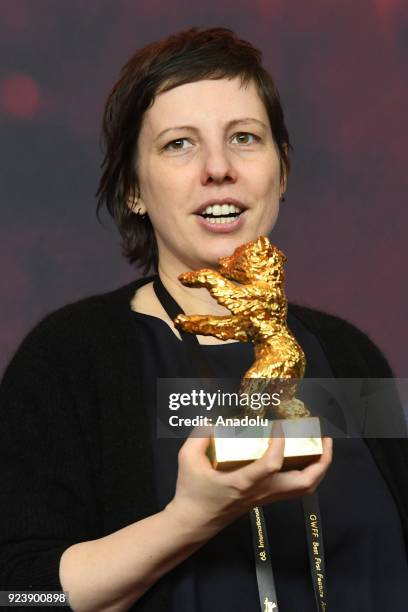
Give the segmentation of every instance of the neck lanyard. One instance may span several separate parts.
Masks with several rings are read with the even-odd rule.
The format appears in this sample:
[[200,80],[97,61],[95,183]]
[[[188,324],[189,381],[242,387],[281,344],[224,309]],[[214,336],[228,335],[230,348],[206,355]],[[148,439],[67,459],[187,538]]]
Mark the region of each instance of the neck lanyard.
[[[317,611],[322,612],[328,612],[326,588],[326,573],[320,511],[317,490],[315,493],[302,499],[308,553]],[[254,507],[250,513],[250,517],[255,563],[260,605],[262,612],[279,612],[274,575],[270,553],[269,539],[262,507]],[[189,352],[195,373],[202,378],[213,378],[214,374],[195,335],[180,329],[180,333],[183,343]],[[173,321],[178,314],[185,314],[181,308],[164,286],[158,274],[152,284],[156,295],[163,308]]]

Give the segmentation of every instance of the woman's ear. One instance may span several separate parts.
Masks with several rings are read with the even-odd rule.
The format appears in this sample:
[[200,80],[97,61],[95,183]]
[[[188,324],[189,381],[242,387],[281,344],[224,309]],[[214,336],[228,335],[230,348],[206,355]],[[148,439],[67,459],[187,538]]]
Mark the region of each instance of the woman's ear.
[[139,193],[134,192],[130,195],[129,195],[127,200],[127,204],[131,211],[135,214],[143,216],[146,215],[147,211],[145,206],[141,198]]
[[282,202],[286,201],[285,200],[285,194],[287,187],[287,178],[286,173],[283,169],[282,174],[282,175],[280,183],[280,193],[279,200]]
[[[281,164],[281,169],[280,190],[280,200],[284,202],[284,195],[287,189],[287,181],[288,179],[287,170],[286,166],[282,163]],[[283,147],[287,157],[289,150],[288,145],[287,143],[283,143]]]

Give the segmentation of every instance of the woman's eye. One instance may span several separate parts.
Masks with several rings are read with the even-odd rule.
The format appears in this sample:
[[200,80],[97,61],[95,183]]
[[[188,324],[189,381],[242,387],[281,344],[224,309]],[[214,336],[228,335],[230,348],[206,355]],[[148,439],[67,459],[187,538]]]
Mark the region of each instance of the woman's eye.
[[164,149],[167,150],[173,151],[184,150],[192,146],[190,141],[186,138],[181,138],[179,139],[173,140],[166,145],[165,145]]
[[245,145],[250,144],[254,144],[254,143],[259,141],[260,139],[259,137],[251,133],[241,132],[234,135],[233,140],[234,140],[239,144],[243,144]]

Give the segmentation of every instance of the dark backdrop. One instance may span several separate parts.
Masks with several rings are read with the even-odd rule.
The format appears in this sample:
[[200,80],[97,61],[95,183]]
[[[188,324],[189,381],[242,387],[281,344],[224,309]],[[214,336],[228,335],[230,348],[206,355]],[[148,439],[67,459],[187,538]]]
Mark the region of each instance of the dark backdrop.
[[94,210],[101,155],[98,142],[103,101],[122,64],[135,49],[156,38],[192,26],[227,26],[260,47],[281,91],[295,153],[287,195],[272,240],[288,254],[287,283],[289,299],[338,314],[361,327],[382,347],[398,376],[408,376],[406,357],[406,315],[408,300],[406,265],[407,200],[407,107],[408,8],[404,0],[315,1],[253,0],[143,0],[64,0],[11,0],[0,2],[1,227],[0,232],[1,351],[0,371],[29,329],[50,310],[84,296],[115,288],[139,275],[120,256],[120,238],[106,217],[104,229],[96,220]]

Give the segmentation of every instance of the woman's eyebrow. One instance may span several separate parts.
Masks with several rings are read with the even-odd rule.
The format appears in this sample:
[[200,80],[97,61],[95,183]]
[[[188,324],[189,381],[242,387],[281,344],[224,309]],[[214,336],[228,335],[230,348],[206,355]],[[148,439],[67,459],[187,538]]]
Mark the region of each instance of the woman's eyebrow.
[[[242,124],[246,125],[248,124],[255,123],[261,126],[262,128],[267,129],[267,125],[263,122],[258,119],[251,117],[244,117],[231,120],[226,124],[226,128],[229,129],[237,125]],[[159,140],[162,136],[171,131],[186,131],[186,130],[198,132],[199,131],[197,127],[189,125],[185,125],[181,126],[176,126],[167,128],[163,130],[159,133],[155,139],[155,141]]]
[[233,127],[234,127],[239,124],[248,124],[255,123],[259,125],[265,129],[267,129],[267,125],[265,123],[258,119],[251,117],[243,117],[245,118],[240,118],[229,121],[227,125],[228,128]]

